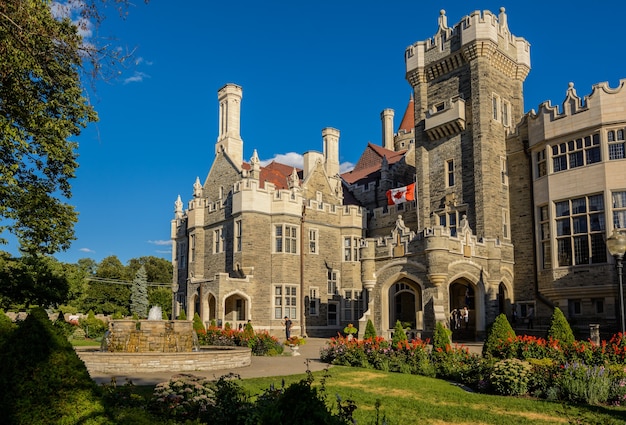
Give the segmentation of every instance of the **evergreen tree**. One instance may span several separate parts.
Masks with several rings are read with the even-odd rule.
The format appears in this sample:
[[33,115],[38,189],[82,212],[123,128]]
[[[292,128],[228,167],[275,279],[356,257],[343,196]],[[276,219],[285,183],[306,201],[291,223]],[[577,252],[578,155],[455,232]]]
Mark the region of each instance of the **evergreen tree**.
[[193,330],[197,332],[200,331],[205,331],[205,327],[198,313],[196,312],[193,317]]
[[131,312],[141,318],[146,318],[148,310],[148,301],[147,278],[145,269],[142,265],[137,272],[131,286]]
[[363,338],[366,339],[371,338],[375,338],[376,336],[376,332],[375,328],[371,319],[368,319],[366,326],[366,327]]
[[484,356],[507,357],[508,355],[498,352],[497,349],[501,341],[505,341],[510,338],[515,338],[516,336],[515,332],[508,321],[506,315],[502,313],[496,317],[496,319],[492,325],[487,329],[487,337],[483,346],[482,352]]
[[395,325],[392,340],[392,344],[394,347],[397,346],[399,342],[406,341],[408,340],[404,329],[402,326],[401,322],[398,320]]
[[573,332],[566,318],[561,310],[557,307],[555,307],[552,317],[550,327],[548,331],[548,337],[559,341],[561,344],[568,345],[573,343],[575,339]]
[[452,331],[444,326],[443,322],[437,322],[436,324],[435,331],[433,337],[433,351],[439,348],[445,351],[447,346],[451,344],[451,339]]

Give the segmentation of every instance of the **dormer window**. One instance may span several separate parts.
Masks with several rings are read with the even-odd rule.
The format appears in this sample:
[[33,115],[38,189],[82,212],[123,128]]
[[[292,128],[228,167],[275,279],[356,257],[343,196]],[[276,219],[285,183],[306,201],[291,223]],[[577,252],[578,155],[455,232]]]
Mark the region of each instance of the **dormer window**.
[[443,111],[445,107],[445,103],[441,102],[443,103],[436,104],[434,108],[435,110],[435,112],[439,112]]

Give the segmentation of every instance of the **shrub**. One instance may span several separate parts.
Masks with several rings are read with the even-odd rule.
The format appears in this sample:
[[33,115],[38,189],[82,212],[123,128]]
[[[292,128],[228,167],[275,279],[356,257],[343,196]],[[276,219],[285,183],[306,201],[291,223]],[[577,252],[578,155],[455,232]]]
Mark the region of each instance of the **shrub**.
[[193,322],[192,327],[193,325],[193,330],[197,332],[200,331],[204,331],[206,330],[204,325],[198,313],[196,312],[193,317]]
[[404,329],[402,326],[401,322],[398,320],[395,325],[392,340],[392,346],[395,347],[401,342],[409,340],[408,339]]
[[79,424],[100,424],[109,423],[105,414],[98,387],[90,377],[84,364],[77,355],[67,338],[56,331],[43,308],[37,308],[32,310],[26,319],[11,333],[0,352],[0,391],[3,395],[0,399],[0,409],[4,423],[27,424]]
[[573,332],[567,320],[561,310],[557,307],[555,307],[552,317],[550,327],[547,335],[548,339],[558,340],[562,345],[571,345],[575,340]]
[[528,385],[528,389],[529,393],[536,397],[542,397],[552,400],[556,400],[558,397],[558,388],[554,380],[559,370],[559,365],[549,358],[545,358],[541,359],[529,359],[528,361],[531,366],[531,373]]
[[0,351],[3,351],[2,346],[5,340],[7,340],[14,330],[17,329],[17,325],[13,323],[9,317],[5,314],[4,310],[0,309]]
[[185,310],[183,308],[180,313],[178,317],[178,320],[187,320],[187,318]]
[[496,318],[487,331],[487,335],[482,352],[483,356],[501,358],[510,358],[512,353],[500,349],[502,341],[507,341],[516,338],[515,332],[511,326],[505,314],[499,314]]
[[509,395],[514,396],[523,395],[528,392],[528,386],[531,374],[532,367],[529,363],[516,359],[506,359],[496,362],[489,377],[491,386],[496,393],[502,395]]
[[376,336],[376,332],[375,328],[371,319],[368,319],[367,322],[363,338],[366,339],[371,338],[375,338]]
[[619,406],[626,406],[626,371],[622,365],[609,365],[609,371],[611,375],[611,386],[609,392],[608,402],[614,405]]
[[478,365],[480,359],[477,355],[469,353],[469,350],[465,347],[452,346],[449,344],[444,348],[433,348],[431,355],[431,360],[438,378],[453,380],[459,382],[471,382],[480,379],[472,377],[473,373],[472,369]]
[[446,351],[446,347],[451,345],[451,338],[452,332],[444,326],[440,321],[436,323],[435,331],[433,337],[433,350],[441,349]]
[[188,374],[174,375],[168,382],[160,383],[155,387],[150,405],[152,411],[156,414],[165,418],[185,419],[194,419],[198,418],[199,414],[215,403],[214,392],[215,394],[215,382],[207,378],[203,378]]
[[557,383],[563,398],[570,401],[591,404],[605,403],[608,399],[612,382],[610,372],[603,366],[588,366],[579,362],[565,363],[557,377]]
[[93,310],[89,310],[87,317],[79,319],[79,324],[85,331],[86,336],[90,338],[101,338],[104,334],[107,329],[107,325],[104,321],[99,319],[95,317]]

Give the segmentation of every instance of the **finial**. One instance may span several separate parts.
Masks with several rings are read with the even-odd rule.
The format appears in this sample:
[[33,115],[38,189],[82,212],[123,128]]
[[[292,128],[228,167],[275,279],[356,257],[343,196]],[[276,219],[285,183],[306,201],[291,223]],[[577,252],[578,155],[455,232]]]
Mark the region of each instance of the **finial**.
[[298,186],[299,184],[299,179],[297,171],[295,167],[294,167],[290,176],[288,179],[288,184],[289,188],[293,188]]
[[183,207],[182,201],[180,195],[178,195],[177,199],[175,202],[175,216],[178,218],[182,217],[182,205]]
[[202,196],[202,186],[200,182],[199,177],[196,177],[196,180],[193,186],[194,190],[193,195],[197,198]]

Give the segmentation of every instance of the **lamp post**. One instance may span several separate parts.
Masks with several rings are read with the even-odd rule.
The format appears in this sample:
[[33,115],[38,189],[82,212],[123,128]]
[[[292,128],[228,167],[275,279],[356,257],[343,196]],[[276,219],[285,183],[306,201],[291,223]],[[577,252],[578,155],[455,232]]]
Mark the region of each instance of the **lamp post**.
[[622,262],[626,251],[626,234],[622,231],[626,229],[614,229],[612,234],[606,241],[607,247],[611,255],[615,257],[618,275],[621,319],[621,330],[622,334],[626,334],[626,329],[624,309],[623,284],[623,266]]

